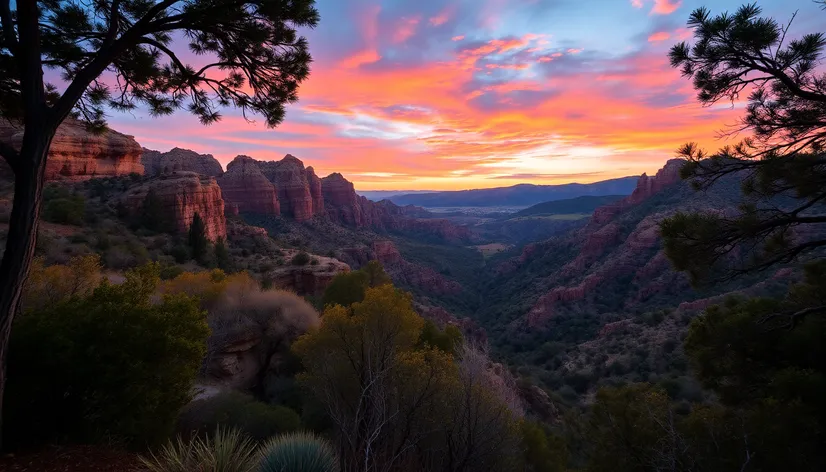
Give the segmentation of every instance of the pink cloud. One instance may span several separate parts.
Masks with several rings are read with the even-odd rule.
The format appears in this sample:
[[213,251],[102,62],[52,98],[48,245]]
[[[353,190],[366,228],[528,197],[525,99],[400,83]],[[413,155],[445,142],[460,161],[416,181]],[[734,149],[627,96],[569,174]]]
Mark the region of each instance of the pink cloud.
[[400,22],[397,25],[392,37],[392,42],[397,44],[405,42],[415,34],[421,19],[420,17],[410,17],[408,18],[402,18]]
[[648,42],[659,42],[668,40],[671,36],[670,33],[666,32],[658,32],[651,34],[648,38]]
[[631,0],[631,5],[636,8],[641,8],[643,7],[643,3],[642,0]]
[[463,35],[457,35],[459,36],[454,36],[452,39],[452,41],[461,41],[465,39],[465,36]]
[[429,19],[430,25],[435,26],[440,26],[448,22],[450,18],[450,13],[447,9],[438,15]]
[[672,3],[671,4],[672,0],[654,0],[654,6],[652,12],[657,14],[664,15],[668,15],[672,13],[678,9],[682,5],[682,0],[677,0]]

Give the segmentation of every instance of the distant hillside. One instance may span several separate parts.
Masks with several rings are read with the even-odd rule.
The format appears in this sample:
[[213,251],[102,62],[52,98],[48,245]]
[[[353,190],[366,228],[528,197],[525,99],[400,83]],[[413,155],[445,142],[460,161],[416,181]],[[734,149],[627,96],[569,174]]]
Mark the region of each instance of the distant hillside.
[[357,194],[376,202],[386,199],[391,199],[403,195],[416,194],[433,193],[433,190],[385,190],[367,191],[363,191],[356,189]]
[[387,197],[397,205],[414,205],[426,207],[489,207],[500,206],[525,207],[545,202],[575,198],[582,196],[628,195],[636,188],[638,177],[632,176],[586,184],[573,183],[558,185],[542,185],[522,184],[509,187],[498,188],[399,195]]
[[532,216],[557,215],[584,214],[592,214],[597,207],[609,204],[622,199],[625,195],[607,195],[605,196],[582,196],[571,199],[551,201],[538,204],[525,209],[510,215],[509,218],[516,218]]

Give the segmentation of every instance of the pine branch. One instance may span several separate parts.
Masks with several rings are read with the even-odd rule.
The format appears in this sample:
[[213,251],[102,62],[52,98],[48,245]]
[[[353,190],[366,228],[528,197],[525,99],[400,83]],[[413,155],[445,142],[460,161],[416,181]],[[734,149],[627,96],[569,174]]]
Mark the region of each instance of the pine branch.
[[10,7],[10,0],[0,0],[0,25],[2,25],[4,35],[3,39],[4,45],[7,49],[13,53],[16,51],[18,43],[17,39],[15,35],[13,18]]

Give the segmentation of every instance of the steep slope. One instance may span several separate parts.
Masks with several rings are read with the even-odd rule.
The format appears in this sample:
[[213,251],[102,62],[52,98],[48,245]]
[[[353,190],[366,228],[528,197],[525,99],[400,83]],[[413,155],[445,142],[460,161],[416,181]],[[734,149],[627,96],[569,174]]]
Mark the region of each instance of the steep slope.
[[628,197],[597,209],[584,227],[548,240],[524,246],[519,255],[493,261],[494,273],[481,287],[482,302],[475,318],[487,331],[495,347],[514,364],[523,366],[550,389],[563,389],[563,395],[575,401],[605,382],[640,381],[662,378],[678,383],[685,392],[699,392],[698,386],[690,380],[680,341],[692,316],[712,303],[718,303],[730,294],[759,295],[782,293],[795,276],[795,272],[782,267],[772,272],[755,274],[727,283],[699,289],[692,288],[686,276],[673,270],[662,249],[658,223],[678,211],[712,210],[725,213],[734,212],[742,199],[740,188],[742,176],[730,174],[706,192],[697,192],[678,177],[682,161],[672,160],[654,176],[642,176],[636,189]]
[[[702,291],[693,289],[684,275],[673,271],[661,247],[658,223],[664,218],[678,211],[711,209],[722,212],[734,211],[741,200],[739,188],[740,178],[736,175],[722,180],[709,191],[700,193],[693,191],[687,182],[679,181],[679,170],[683,161],[672,160],[653,177],[643,175],[633,193],[628,197],[597,209],[586,226],[569,234],[526,246],[518,257],[500,261],[496,269],[498,273],[490,283],[487,305],[492,307],[481,315],[501,330],[519,331],[552,329],[554,320],[568,315],[601,314],[664,308],[675,308],[683,302],[693,302],[761,282],[767,276],[759,275],[729,285],[712,287]],[[683,307],[702,308],[702,302]]]
[[548,201],[567,199],[588,195],[594,196],[615,195],[628,195],[634,190],[637,182],[637,177],[625,177],[587,184],[574,183],[558,185],[542,185],[520,184],[511,187],[439,192],[389,196],[390,200],[399,205],[414,205],[426,207],[488,207],[501,206],[526,207]]

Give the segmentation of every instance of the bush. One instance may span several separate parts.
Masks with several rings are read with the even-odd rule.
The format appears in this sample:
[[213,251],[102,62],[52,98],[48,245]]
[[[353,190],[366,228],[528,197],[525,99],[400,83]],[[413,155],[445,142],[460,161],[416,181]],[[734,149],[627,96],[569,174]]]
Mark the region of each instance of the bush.
[[84,224],[85,210],[85,199],[81,196],[77,195],[66,198],[59,198],[46,202],[43,207],[43,219],[50,222],[62,224],[66,224],[78,226]]
[[208,329],[204,313],[199,310],[197,301],[183,295],[165,297],[159,303],[151,300],[158,281],[158,265],[152,264],[126,272],[126,281],[120,285],[111,285],[105,280],[87,297],[73,297],[17,317],[10,341],[8,366],[9,376],[5,406],[7,438],[22,444],[61,439],[73,441],[92,441],[107,437],[134,443],[151,443],[167,437],[172,430],[179,410],[190,401],[192,386],[204,355]]
[[252,396],[233,391],[227,391],[211,397],[193,402],[185,407],[182,411],[178,421],[178,429],[182,434],[193,433],[207,433],[221,427],[232,427],[258,441],[262,441],[278,434],[297,430],[300,426],[300,417],[296,412],[286,407],[269,405],[255,400]]
[[255,445],[238,431],[218,428],[212,437],[193,437],[190,441],[185,441],[179,436],[175,441],[171,441],[160,450],[158,454],[152,454],[148,457],[141,457],[141,464],[151,472],[251,472],[255,469],[256,457],[256,450]]
[[42,216],[44,220],[61,224],[82,225],[84,221],[86,206],[85,198],[81,194],[72,193],[69,189],[55,185],[51,185],[43,189],[43,205]]
[[309,433],[294,433],[273,439],[262,447],[261,457],[258,472],[334,472],[338,470],[338,462],[334,450],[328,442]]
[[298,252],[291,260],[292,265],[300,266],[307,265],[311,260],[310,255],[305,252]]

